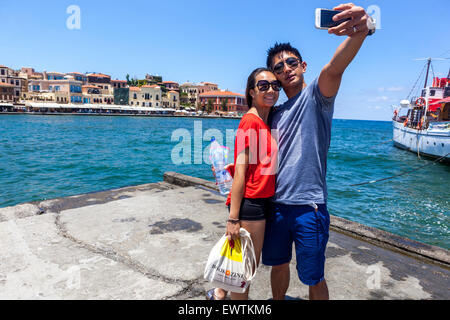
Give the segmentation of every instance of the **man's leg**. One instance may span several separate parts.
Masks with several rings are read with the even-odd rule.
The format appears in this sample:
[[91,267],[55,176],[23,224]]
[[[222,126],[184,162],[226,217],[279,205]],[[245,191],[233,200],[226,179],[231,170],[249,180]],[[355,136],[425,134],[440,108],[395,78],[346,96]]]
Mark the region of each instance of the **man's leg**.
[[271,285],[273,297],[274,300],[284,300],[289,284],[290,278],[289,263],[292,257],[292,234],[290,229],[292,225],[289,219],[289,215],[285,213],[285,206],[275,204],[271,204],[270,209],[270,214],[267,220],[265,236],[262,254],[262,260],[265,265],[272,267],[271,272]]
[[326,280],[324,280],[313,286],[309,286],[309,299],[312,300],[329,300],[329,295],[328,288],[326,282]]
[[290,277],[289,262],[278,266],[273,266],[271,272],[271,285],[273,297],[274,300],[284,300],[288,287],[289,287]]
[[300,281],[309,286],[309,300],[328,300],[329,297],[327,285],[324,277],[325,265],[325,251],[329,236],[329,214],[325,205],[319,205],[319,209],[316,213],[314,209],[304,206],[298,206],[298,214],[296,218],[296,224],[295,241],[296,249],[297,271]]

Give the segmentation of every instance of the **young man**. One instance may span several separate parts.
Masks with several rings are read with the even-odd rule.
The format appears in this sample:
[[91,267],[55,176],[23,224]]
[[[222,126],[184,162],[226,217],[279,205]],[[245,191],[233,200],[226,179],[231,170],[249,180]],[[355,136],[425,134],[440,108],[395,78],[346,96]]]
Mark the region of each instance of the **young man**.
[[264,264],[272,266],[271,277],[273,299],[284,299],[290,280],[289,263],[292,257],[292,242],[295,246],[298,276],[303,283],[309,286],[309,299],[329,299],[328,289],[324,276],[325,250],[328,240],[330,220],[326,204],[327,198],[326,175],[327,156],[331,137],[331,126],[335,99],[344,72],[359,50],[367,35],[374,32],[374,24],[363,8],[350,4],[343,4],[333,9],[343,11],[334,17],[335,20],[350,18],[352,19],[328,30],[329,33],[348,37],[338,48],[330,62],[323,68],[319,76],[309,86],[305,83],[303,75],[306,71],[307,64],[303,61],[299,51],[288,44],[277,44],[268,50],[267,67],[273,70],[281,84],[289,100],[272,111],[270,127],[278,131],[279,157],[279,165],[276,181],[276,191],[270,211],[271,215],[267,222],[262,259]]
[[[303,283],[309,286],[309,299],[329,299],[328,288],[324,277],[325,251],[328,240],[330,219],[326,204],[327,198],[326,173],[327,155],[331,138],[331,126],[335,99],[344,71],[356,55],[367,36],[375,31],[375,25],[364,9],[350,3],[337,6],[333,9],[343,11],[332,18],[336,20],[352,18],[327,31],[331,34],[348,37],[338,48],[332,59],[322,70],[319,76],[309,86],[305,83],[303,75],[306,71],[307,64],[303,61],[299,51],[288,44],[277,44],[268,50],[267,67],[273,70],[277,79],[281,84],[289,100],[280,106],[274,108],[269,120],[270,128],[278,131],[278,170],[276,178],[275,194],[270,210],[270,216],[267,220],[262,256],[262,263],[272,266],[271,277],[272,294],[275,300],[284,299],[289,285],[290,277],[289,264],[292,257],[292,242],[295,246],[298,276]],[[219,289],[212,294],[214,299],[223,299],[227,292]]]

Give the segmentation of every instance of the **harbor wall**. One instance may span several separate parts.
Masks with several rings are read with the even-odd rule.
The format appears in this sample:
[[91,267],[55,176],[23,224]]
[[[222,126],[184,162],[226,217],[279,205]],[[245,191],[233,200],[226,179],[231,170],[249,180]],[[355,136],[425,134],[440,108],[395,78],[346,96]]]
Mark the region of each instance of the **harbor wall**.
[[[330,229],[343,234],[395,251],[427,262],[436,264],[450,269],[450,252],[443,248],[426,244],[381,230],[376,228],[367,226],[359,223],[332,215],[330,215]],[[202,186],[219,192],[218,187],[212,182],[202,179],[173,172],[165,172],[163,181],[184,187],[191,186]]]

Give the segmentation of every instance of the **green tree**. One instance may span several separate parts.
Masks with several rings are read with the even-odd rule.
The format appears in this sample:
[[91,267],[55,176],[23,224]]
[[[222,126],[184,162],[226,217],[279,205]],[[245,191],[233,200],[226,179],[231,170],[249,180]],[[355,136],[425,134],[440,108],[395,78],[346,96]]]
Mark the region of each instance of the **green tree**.
[[229,99],[223,98],[221,104],[221,109],[223,112],[227,112],[228,111],[227,104],[227,100]]
[[212,99],[208,99],[207,104],[207,108],[206,108],[209,114],[210,113],[211,113],[213,109],[214,106],[213,105]]

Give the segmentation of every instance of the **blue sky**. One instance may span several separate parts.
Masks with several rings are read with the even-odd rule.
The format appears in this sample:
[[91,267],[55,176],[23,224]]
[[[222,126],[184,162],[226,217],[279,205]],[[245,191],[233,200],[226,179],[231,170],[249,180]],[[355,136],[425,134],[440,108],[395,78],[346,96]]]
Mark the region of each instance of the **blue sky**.
[[[0,63],[17,69],[23,66],[33,67],[38,71],[83,72],[92,71],[110,74],[113,78],[124,79],[127,73],[133,76],[144,77],[146,73],[163,75],[163,79],[181,83],[207,81],[219,84],[220,88],[243,93],[248,75],[254,68],[265,65],[266,50],[276,42],[289,42],[299,49],[308,66],[306,81],[311,82],[330,59],[343,38],[331,35],[314,27],[314,11],[316,7],[330,8],[342,2],[321,0],[311,1],[234,1],[179,0],[167,1],[139,0],[117,1],[96,0],[12,1],[0,0],[0,20],[2,24],[2,48],[0,52]],[[355,2],[365,8],[375,4],[381,10],[381,29],[367,39],[357,57],[346,71],[336,103],[335,118],[379,120],[389,120],[392,112],[391,105],[407,96],[422,69],[424,62],[412,59],[433,56],[450,57],[450,50],[448,22],[450,2],[446,0],[416,1],[373,1]],[[78,5],[81,11],[81,29],[72,31],[65,26],[70,15],[65,12],[70,5]],[[438,76],[446,76],[450,65],[449,60],[434,62],[434,70]]]

